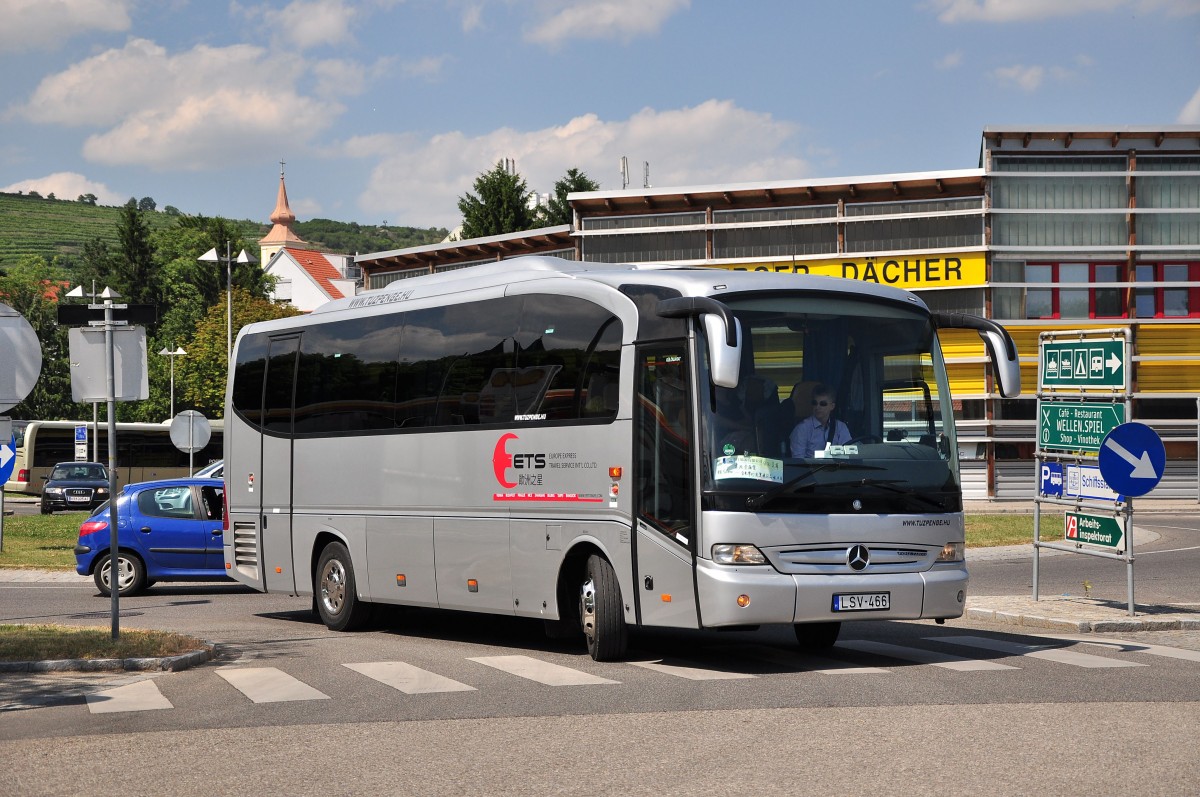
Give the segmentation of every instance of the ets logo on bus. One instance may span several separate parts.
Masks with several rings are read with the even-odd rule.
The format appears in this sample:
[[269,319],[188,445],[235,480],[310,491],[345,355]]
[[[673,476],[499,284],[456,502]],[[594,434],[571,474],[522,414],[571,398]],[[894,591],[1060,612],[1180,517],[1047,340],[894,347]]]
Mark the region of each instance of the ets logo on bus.
[[509,453],[506,446],[510,440],[520,440],[516,434],[506,433],[499,438],[493,452],[492,462],[494,473],[498,483],[507,489],[522,485],[537,486],[542,484],[542,473],[516,473],[516,481],[510,481],[507,472],[510,469],[521,471],[546,469],[546,455],[542,453]]

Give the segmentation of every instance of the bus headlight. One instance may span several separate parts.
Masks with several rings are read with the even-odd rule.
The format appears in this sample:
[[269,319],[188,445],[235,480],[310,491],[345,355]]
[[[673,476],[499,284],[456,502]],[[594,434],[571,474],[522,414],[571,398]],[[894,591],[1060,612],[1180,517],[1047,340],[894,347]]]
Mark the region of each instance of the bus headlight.
[[715,563],[730,565],[758,565],[767,564],[767,560],[764,554],[755,546],[746,544],[717,544],[712,547],[712,558]]
[[963,561],[965,556],[965,542],[948,542],[942,548],[937,557],[936,561],[941,562],[956,562]]

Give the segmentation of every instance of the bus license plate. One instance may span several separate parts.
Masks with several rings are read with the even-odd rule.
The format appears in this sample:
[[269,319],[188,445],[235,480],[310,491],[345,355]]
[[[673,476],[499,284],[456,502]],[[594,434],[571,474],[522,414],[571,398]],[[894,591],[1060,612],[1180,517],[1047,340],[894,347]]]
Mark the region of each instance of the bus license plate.
[[877,611],[890,609],[890,592],[879,592],[877,593],[834,594],[832,602],[832,611],[836,612],[859,611]]

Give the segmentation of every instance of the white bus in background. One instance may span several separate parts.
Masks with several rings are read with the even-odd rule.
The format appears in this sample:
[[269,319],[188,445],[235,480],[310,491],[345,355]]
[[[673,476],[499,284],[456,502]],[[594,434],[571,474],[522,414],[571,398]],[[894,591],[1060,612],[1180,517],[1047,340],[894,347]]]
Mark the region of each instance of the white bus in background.
[[[40,495],[47,475],[56,463],[76,461],[75,427],[87,426],[87,459],[91,460],[95,450],[98,454],[98,462],[108,465],[107,423],[101,421],[96,430],[91,422],[62,420],[12,420],[15,443],[15,461],[12,474],[4,489],[10,492]],[[169,424],[117,423],[117,487],[147,480],[188,476],[190,462],[197,470],[221,458],[223,449],[223,420],[210,421],[211,437],[205,448],[191,456],[175,447],[171,440]]]
[[[975,328],[985,340],[1002,395],[1020,392],[1016,351],[1003,328],[982,318],[933,314],[911,293],[856,281],[790,275],[584,263],[526,257],[410,280],[320,307],[310,315],[254,324],[239,333],[227,396],[225,451],[228,517],[224,539],[226,566],[232,577],[259,590],[307,596],[330,629],[348,630],[365,623],[374,604],[424,606],[542,618],[554,635],[579,634],[598,661],[622,657],[629,627],[720,628],[791,624],[803,648],[831,646],[843,621],[960,617],[965,600],[964,525],[952,406],[936,330],[947,325]],[[820,382],[834,389],[837,417],[854,438],[798,458],[785,443],[794,421],[790,393]]]

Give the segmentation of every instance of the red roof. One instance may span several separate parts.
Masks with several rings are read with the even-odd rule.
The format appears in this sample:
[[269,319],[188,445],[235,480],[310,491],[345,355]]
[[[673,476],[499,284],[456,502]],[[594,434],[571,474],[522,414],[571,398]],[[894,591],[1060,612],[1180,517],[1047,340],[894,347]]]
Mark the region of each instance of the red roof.
[[284,247],[284,251],[307,272],[327,295],[332,299],[345,298],[342,292],[333,284],[332,280],[342,279],[342,275],[337,270],[323,255],[318,252],[288,247]]

